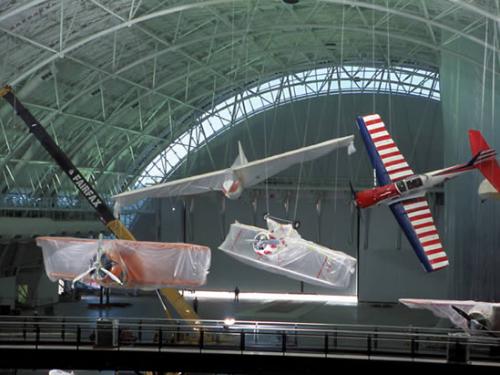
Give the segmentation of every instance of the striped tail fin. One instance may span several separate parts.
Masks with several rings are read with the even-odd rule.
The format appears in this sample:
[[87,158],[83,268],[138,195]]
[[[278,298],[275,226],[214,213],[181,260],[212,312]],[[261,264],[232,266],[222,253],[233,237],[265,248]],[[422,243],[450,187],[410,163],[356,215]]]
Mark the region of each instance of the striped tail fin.
[[466,164],[469,166],[479,167],[480,164],[486,162],[491,161],[496,159],[496,151],[493,149],[487,149],[485,150],[480,151]]
[[479,130],[469,130],[469,140],[472,153],[475,157],[471,161],[472,164],[479,169],[484,176],[499,193],[500,191],[500,167],[495,158],[496,153],[487,143]]

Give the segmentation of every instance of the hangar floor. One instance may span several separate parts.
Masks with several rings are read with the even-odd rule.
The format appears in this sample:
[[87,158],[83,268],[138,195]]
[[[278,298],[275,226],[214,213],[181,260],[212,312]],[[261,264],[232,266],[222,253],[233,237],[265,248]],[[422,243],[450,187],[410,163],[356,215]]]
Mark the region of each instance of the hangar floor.
[[[312,302],[275,300],[255,301],[246,301],[242,292],[239,301],[204,298],[198,298],[198,313],[201,319],[208,320],[223,320],[229,317],[239,320],[291,322],[305,323],[380,325],[448,328],[452,326],[447,320],[434,317],[430,312],[423,310],[412,310],[400,304],[374,303],[359,303],[354,305],[338,304],[334,302]],[[110,307],[100,307],[98,295],[85,295],[78,301],[59,302],[51,307],[37,311],[39,315],[99,317],[156,318],[166,318],[161,305],[155,294],[151,292],[138,295],[111,294],[110,301]],[[22,315],[33,315],[33,310],[22,311]],[[186,296],[188,303],[194,302],[191,296]]]

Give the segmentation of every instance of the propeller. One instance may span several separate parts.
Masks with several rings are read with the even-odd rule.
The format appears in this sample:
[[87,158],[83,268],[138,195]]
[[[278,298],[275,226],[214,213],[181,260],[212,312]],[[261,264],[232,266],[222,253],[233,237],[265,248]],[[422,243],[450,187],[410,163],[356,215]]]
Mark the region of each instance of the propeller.
[[489,335],[493,335],[488,327],[477,319],[473,317],[473,315],[467,313],[463,310],[457,307],[458,306],[451,305],[452,309],[465,319],[467,320],[469,328],[477,330],[487,331]]
[[353,204],[357,207],[356,200],[356,192],[353,185],[351,180],[349,180],[349,185],[351,193],[352,199]]
[[468,321],[471,321],[472,319],[465,311],[457,307],[458,306],[451,305],[452,309],[457,312],[457,313]]
[[96,267],[92,266],[86,271],[75,277],[72,281],[72,288],[74,288],[76,283],[88,275],[92,273],[96,270]]
[[97,251],[89,269],[74,278],[72,282],[72,287],[74,287],[75,283],[86,277],[87,275],[91,275],[93,279],[97,281],[102,278],[102,274],[106,275],[119,285],[123,285],[123,283],[118,277],[107,269],[112,267],[113,261],[107,256],[105,251],[103,247],[103,237],[100,233]]

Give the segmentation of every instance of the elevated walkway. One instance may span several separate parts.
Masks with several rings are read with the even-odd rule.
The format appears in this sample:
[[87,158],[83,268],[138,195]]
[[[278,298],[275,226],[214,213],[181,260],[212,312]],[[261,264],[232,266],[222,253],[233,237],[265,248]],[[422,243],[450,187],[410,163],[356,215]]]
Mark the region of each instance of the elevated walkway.
[[0,368],[41,368],[139,370],[208,372],[225,373],[322,373],[326,371],[381,370],[434,370],[456,372],[487,373],[500,371],[500,338],[494,337],[467,336],[456,330],[442,330],[425,328],[387,327],[238,321],[233,324],[221,321],[208,321],[190,322],[171,320],[102,319],[33,317],[5,317],[0,320]]

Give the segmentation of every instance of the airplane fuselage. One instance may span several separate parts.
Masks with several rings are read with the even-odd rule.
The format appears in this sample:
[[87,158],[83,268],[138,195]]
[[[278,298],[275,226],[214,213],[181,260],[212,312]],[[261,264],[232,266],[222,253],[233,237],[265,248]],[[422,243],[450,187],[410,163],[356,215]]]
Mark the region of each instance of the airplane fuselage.
[[231,169],[225,176],[223,183],[221,185],[220,189],[226,198],[234,200],[239,198],[242,193],[244,188],[243,183],[239,177]]
[[425,192],[434,187],[460,175],[475,168],[474,166],[466,164],[462,164],[443,169],[429,172],[422,174],[416,174],[389,184],[369,189],[356,193],[356,203],[358,207],[365,208],[381,204],[385,204],[389,205],[396,202],[416,197],[423,196]]

